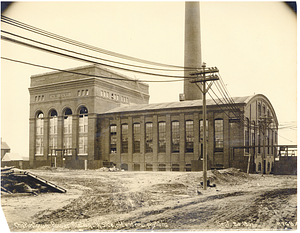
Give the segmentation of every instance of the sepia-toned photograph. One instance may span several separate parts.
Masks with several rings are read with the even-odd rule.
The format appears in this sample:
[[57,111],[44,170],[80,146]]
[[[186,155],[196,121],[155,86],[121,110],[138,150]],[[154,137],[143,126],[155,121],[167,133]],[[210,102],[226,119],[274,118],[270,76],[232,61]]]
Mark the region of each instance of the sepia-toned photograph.
[[297,2],[265,1],[18,1],[1,1],[1,232],[159,231],[297,231]]

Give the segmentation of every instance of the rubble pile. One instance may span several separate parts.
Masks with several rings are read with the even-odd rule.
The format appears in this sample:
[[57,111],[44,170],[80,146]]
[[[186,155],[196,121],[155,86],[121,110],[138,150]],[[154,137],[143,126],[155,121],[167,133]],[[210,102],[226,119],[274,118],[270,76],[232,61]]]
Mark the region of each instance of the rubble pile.
[[66,190],[46,180],[31,173],[27,171],[18,169],[13,167],[5,167],[1,169],[1,195],[3,194],[26,193],[36,195],[40,193],[52,192],[56,192],[65,193]]

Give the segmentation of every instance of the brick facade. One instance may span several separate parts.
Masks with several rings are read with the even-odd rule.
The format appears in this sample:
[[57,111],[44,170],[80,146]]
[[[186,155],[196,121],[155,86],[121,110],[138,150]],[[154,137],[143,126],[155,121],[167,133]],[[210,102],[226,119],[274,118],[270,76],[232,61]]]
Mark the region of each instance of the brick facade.
[[[55,123],[57,127],[55,149],[61,149],[65,148],[64,135],[64,119],[70,116],[72,120],[72,154],[66,154],[58,150],[55,159],[56,165],[74,168],[82,168],[87,165],[89,169],[113,164],[126,170],[181,171],[190,171],[200,167],[202,154],[202,142],[200,126],[202,118],[202,100],[190,100],[179,102],[155,104],[148,104],[149,98],[148,85],[131,81],[103,79],[96,76],[104,76],[109,78],[126,79],[130,78],[97,66],[87,66],[71,69],[72,73],[55,72],[31,77],[30,98],[30,117],[29,121],[30,135],[30,158],[31,166],[35,167],[44,164],[51,164],[50,150],[51,119],[50,113],[55,110],[57,114]],[[259,172],[264,163],[266,168],[265,172],[269,173],[274,162],[275,150],[265,148],[265,162],[262,161],[262,135],[259,141],[259,116],[267,114],[274,118],[267,136],[269,145],[277,146],[277,134],[278,124],[275,112],[269,100],[264,95],[255,95],[250,97],[242,97],[234,98],[235,110],[221,103],[217,104],[211,100],[207,100],[208,140],[208,163],[210,168],[218,168],[237,167],[246,172],[248,163],[249,153],[251,156],[250,171]],[[38,147],[37,136],[37,115],[43,112],[43,142],[42,149],[43,153],[37,154]],[[87,109],[88,114],[81,114],[82,106]],[[242,148],[246,146],[256,146],[261,144],[261,148]],[[80,138],[80,133],[87,133],[87,138]],[[66,109],[70,109],[73,114],[66,116]],[[88,122],[81,125],[80,121],[84,122],[84,115]],[[83,148],[87,148],[83,154],[78,153]],[[91,76],[78,75],[78,73],[84,73]],[[134,132],[135,123],[138,131]],[[88,161],[84,166],[84,160]]]

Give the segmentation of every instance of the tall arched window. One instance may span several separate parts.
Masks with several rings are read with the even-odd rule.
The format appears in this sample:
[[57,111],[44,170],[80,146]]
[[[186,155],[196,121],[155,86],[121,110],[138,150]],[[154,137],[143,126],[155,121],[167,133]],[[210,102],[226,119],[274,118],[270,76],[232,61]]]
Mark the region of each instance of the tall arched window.
[[153,126],[152,122],[148,122],[147,124],[146,122],[145,129],[146,127],[145,134],[145,140],[146,138],[145,145],[145,152],[148,153],[154,152],[153,151]]
[[55,150],[54,152],[53,149],[57,149],[57,112],[56,110],[52,110],[50,113],[49,128],[49,153],[51,153],[55,154]]
[[186,134],[185,147],[186,148],[185,151],[188,152],[193,152],[194,150],[194,133],[193,120],[187,120],[186,122],[186,126],[185,131],[186,129],[185,136]]
[[216,119],[214,122],[214,151],[217,152],[223,152],[223,148],[224,140],[223,141],[224,136],[223,123],[223,119]]
[[[72,113],[71,109],[67,108],[65,111],[64,115],[63,126],[63,144],[64,148],[72,148]],[[67,150],[65,153],[68,155],[70,155],[72,154],[72,150]]]
[[141,140],[140,131],[140,123],[134,123],[133,126],[133,153],[140,153],[140,138]]
[[88,132],[88,111],[86,107],[81,107],[79,113],[79,150],[79,154],[87,154],[87,150]]
[[44,126],[44,116],[43,112],[39,112],[37,115],[36,122],[36,149],[35,154],[38,155],[43,155],[43,144]]
[[159,122],[158,125],[158,152],[163,153],[167,152],[166,151],[166,122]]
[[121,153],[128,153],[128,124],[122,124],[121,127]]
[[179,121],[174,121],[172,122],[171,123],[171,130],[172,134],[171,132],[172,140],[171,138],[172,146],[171,144],[172,152],[173,153],[178,153],[180,148],[180,134]]

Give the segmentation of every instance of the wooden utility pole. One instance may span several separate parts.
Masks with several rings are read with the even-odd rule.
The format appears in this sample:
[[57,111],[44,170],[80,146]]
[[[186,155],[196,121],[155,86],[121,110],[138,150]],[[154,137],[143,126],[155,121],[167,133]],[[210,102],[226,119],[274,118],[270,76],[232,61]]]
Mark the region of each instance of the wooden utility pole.
[[[190,75],[197,75],[197,78],[191,80],[191,83],[195,83],[202,93],[203,109],[203,141],[204,139],[203,146],[203,189],[206,190],[207,188],[207,144],[206,125],[206,94],[210,88],[212,86],[213,82],[209,82],[211,83],[206,87],[206,82],[211,81],[219,80],[219,78],[216,74],[212,74],[220,71],[216,67],[206,68],[206,64],[204,62],[202,65],[202,69],[199,71],[190,73]],[[202,85],[197,85],[197,83],[202,83]]]

